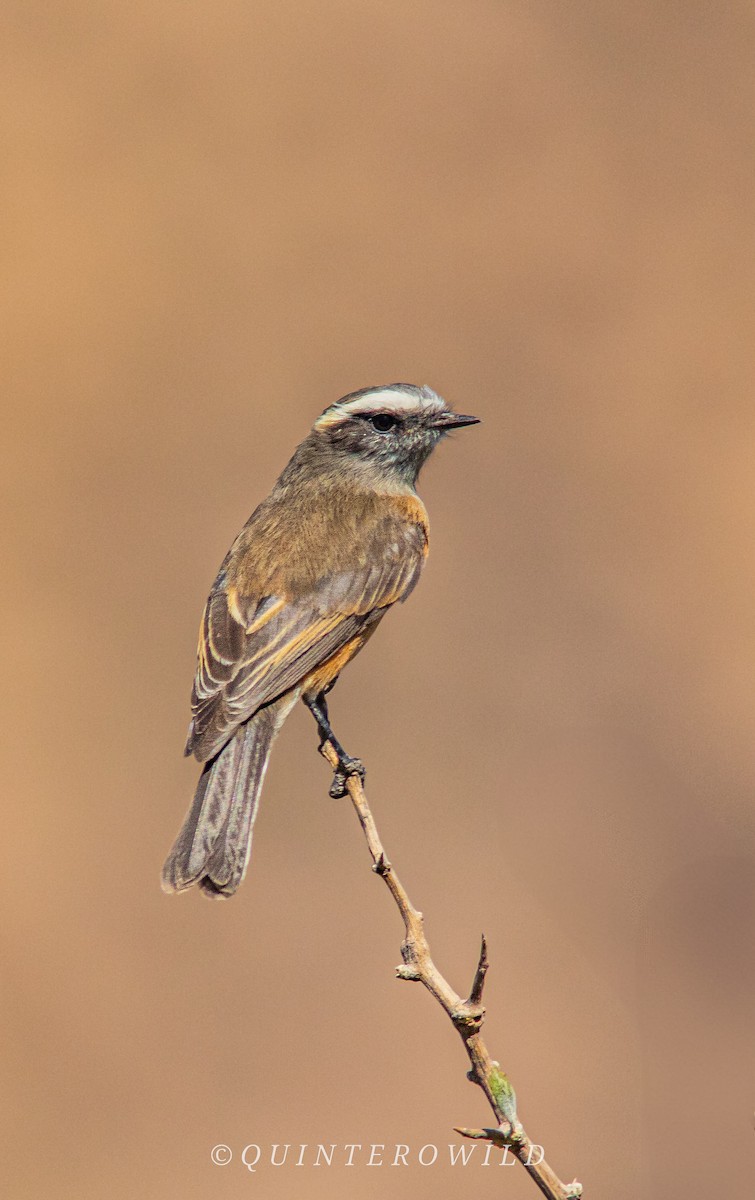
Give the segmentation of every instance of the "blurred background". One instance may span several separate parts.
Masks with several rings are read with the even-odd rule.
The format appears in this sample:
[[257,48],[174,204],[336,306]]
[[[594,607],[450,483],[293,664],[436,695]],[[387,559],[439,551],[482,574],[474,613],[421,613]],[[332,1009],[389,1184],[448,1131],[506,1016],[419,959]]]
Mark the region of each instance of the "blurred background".
[[[521,1119],[563,1179],[581,1178],[588,1197],[749,1196],[753,1169],[754,672],[753,143],[755,16],[751,4],[382,0],[133,0],[131,4],[5,0],[2,17],[4,500],[3,704],[6,867],[2,874],[3,1177],[13,1198],[360,1197],[536,1196],[526,1173],[448,1165],[454,1125],[485,1125],[489,1113],[447,1019],[423,990],[394,980],[402,929],[347,804],[332,801],[309,714],[295,712],[278,742],[266,784],[249,877],[233,902],[161,894],[158,873],[195,787],[197,765],[181,758],[201,606],[227,547],[321,410],[346,391],[395,379],[427,384],[485,422],[442,446],[420,481],[432,522],[432,553],[422,584],[343,677],[330,705],[339,737],[368,763],[370,799],[388,852],[425,919],[435,961],[462,994],[470,985],[482,929],[490,941],[487,1042],[517,1086]],[[270,1144],[399,1144],[412,1147],[409,1168],[269,1167]],[[269,1157],[252,1176],[238,1160],[249,1142]],[[416,1165],[424,1144],[442,1147],[435,1167]],[[218,1142],[235,1153],[225,1168],[209,1160]]]

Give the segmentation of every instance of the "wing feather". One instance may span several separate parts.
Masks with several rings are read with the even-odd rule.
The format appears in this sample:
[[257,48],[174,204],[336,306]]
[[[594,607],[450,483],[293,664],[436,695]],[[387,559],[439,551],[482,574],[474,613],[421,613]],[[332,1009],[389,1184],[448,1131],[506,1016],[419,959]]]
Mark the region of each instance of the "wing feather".
[[395,602],[406,598],[418,580],[426,553],[426,531],[423,525],[403,522],[393,537],[374,539],[369,553],[352,569],[327,573],[296,598],[278,594],[254,595],[242,590],[236,581],[231,582],[233,549],[217,578],[207,602],[200,627],[197,669],[192,697],[192,720],[185,750],[203,761],[216,755],[240,724],[261,708],[300,683],[306,676],[379,618]]

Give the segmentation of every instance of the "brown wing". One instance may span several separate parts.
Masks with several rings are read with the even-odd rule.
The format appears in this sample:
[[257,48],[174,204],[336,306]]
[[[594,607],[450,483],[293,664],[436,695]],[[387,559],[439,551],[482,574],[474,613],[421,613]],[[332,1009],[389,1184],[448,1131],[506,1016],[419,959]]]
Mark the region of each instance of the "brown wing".
[[387,606],[406,598],[417,582],[426,554],[426,531],[424,525],[404,522],[391,540],[381,539],[379,558],[374,540],[365,561],[352,569],[328,573],[295,599],[281,594],[254,596],[228,581],[234,575],[230,555],[219,574],[206,605],[200,631],[197,669],[192,698],[192,719],[186,749],[201,761],[214,757],[241,723],[264,705],[293,688],[367,626],[380,619]]

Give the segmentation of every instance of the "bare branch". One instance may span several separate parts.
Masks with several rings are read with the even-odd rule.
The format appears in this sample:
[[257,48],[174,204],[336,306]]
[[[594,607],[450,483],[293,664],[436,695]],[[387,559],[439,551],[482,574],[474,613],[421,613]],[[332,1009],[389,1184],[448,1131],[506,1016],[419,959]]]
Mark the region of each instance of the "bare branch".
[[[405,929],[405,938],[401,945],[402,965],[396,968],[397,978],[422,983],[444,1009],[461,1038],[471,1064],[467,1077],[483,1090],[498,1123],[497,1129],[457,1129],[463,1136],[486,1140],[498,1146],[506,1146],[525,1168],[548,1200],[575,1200],[583,1194],[579,1182],[564,1184],[544,1160],[537,1162],[539,1146],[531,1141],[517,1117],[515,1093],[506,1075],[490,1055],[480,1033],[485,1011],[481,1003],[485,976],[488,969],[487,946],[483,935],[478,963],[468,999],[461,999],[435,967],[424,931],[423,914],[415,909],[385,853],[368,803],[360,776],[354,774],[347,777],[346,787],[365,836],[375,871],[385,882],[401,914]],[[339,766],[338,754],[331,742],[327,741],[319,749],[335,772]]]

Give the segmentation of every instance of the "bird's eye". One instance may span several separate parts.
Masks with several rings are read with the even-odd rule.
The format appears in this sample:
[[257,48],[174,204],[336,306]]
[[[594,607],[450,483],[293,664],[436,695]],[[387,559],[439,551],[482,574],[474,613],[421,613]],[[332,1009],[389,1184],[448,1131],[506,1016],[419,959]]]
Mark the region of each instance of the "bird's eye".
[[387,413],[378,413],[370,417],[371,423],[376,431],[380,433],[387,433],[397,425],[397,418]]

